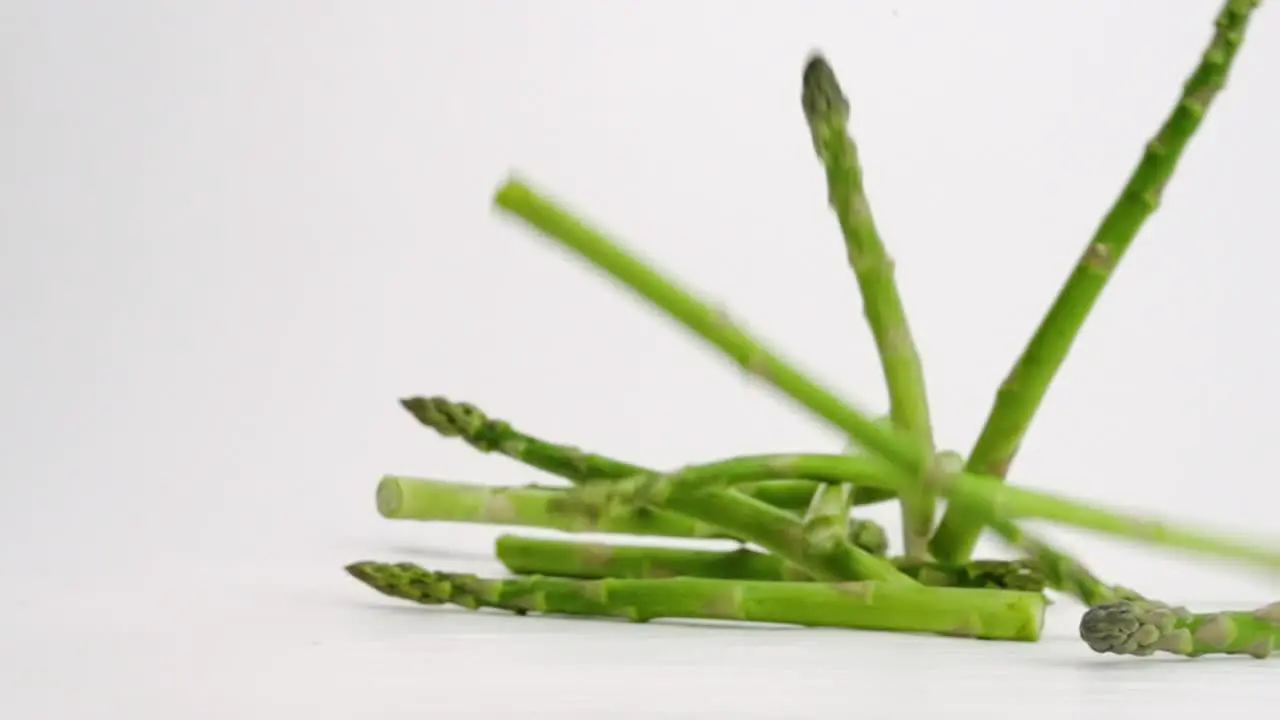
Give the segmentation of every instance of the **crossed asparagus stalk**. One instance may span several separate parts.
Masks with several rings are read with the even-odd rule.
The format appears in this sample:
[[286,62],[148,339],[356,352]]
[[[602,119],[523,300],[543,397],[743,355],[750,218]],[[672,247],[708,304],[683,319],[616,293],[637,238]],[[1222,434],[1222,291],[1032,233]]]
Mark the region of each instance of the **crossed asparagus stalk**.
[[[866,197],[856,144],[848,133],[849,103],[830,66],[819,54],[810,58],[803,75],[803,107],[886,379],[891,412],[881,421],[825,388],[704,301],[518,178],[498,189],[495,204],[607,273],[735,362],[850,438],[858,450],[846,455],[800,454],[749,456],[660,471],[526,435],[470,405],[436,397],[412,397],[401,402],[422,424],[487,452],[497,452],[569,481],[572,487],[497,488],[399,476],[385,476],[377,488],[378,509],[388,518],[550,527],[566,531],[734,539],[763,548],[722,551],[671,549],[502,536],[496,554],[520,579],[489,579],[431,571],[406,564],[362,562],[347,566],[350,574],[387,595],[422,603],[631,618],[688,617],[748,620],[920,632],[1023,641],[1039,639],[1048,586],[1090,606],[1080,623],[1080,636],[1094,651],[1141,655],[1162,651],[1185,655],[1228,653],[1266,657],[1280,631],[1280,612],[1273,605],[1256,611],[1194,614],[1102,582],[1075,560],[1024,531],[1015,520],[1034,518],[1280,569],[1280,552],[1258,543],[1002,484],[1037,409],[1097,298],[1163,191],[1184,148],[1223,85],[1258,0],[1228,0],[1217,17],[1215,33],[1196,70],[999,391],[987,422],[967,459],[934,448],[924,375],[893,276],[894,264],[881,241]],[[901,503],[904,557],[887,557],[883,529],[850,516],[851,508],[893,498]],[[974,561],[970,556],[984,527],[1024,554],[1020,562]],[[938,495],[949,502],[941,523],[933,524]]]

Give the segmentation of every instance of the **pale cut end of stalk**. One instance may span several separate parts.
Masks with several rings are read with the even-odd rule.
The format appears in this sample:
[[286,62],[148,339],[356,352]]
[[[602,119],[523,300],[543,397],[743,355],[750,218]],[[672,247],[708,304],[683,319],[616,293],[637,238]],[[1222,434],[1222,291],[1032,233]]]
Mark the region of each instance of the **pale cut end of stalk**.
[[404,491],[402,487],[400,478],[388,476],[381,479],[378,484],[375,495],[377,511],[385,518],[400,518],[404,505]]

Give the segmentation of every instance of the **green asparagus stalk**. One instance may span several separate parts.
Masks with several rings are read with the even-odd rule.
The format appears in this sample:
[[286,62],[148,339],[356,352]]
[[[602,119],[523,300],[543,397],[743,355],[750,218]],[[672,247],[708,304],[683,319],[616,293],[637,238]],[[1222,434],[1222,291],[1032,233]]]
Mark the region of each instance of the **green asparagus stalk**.
[[[419,422],[444,437],[461,439],[482,453],[497,452],[509,458],[577,484],[587,481],[628,477],[654,470],[624,461],[585,451],[571,445],[553,443],[524,433],[505,421],[490,417],[474,405],[437,397],[413,397],[402,399],[400,404]],[[808,481],[766,481],[759,483],[746,484],[738,488],[742,492],[784,509],[805,510],[819,484]],[[854,499],[856,505],[871,504],[895,497],[892,492],[876,488],[860,488]]]
[[[1216,19],[1216,30],[1197,68],[1184,85],[1180,99],[1146,150],[1128,183],[1103,220],[1045,317],[997,393],[995,403],[968,459],[967,471],[1003,479],[1039,406],[1099,295],[1148,216],[1152,215],[1185,147],[1225,82],[1253,12],[1260,0],[1227,0]],[[931,542],[931,552],[940,560],[959,563],[970,557],[983,527],[980,518],[967,505],[950,504]]]
[[912,475],[919,476],[932,467],[933,458],[909,436],[894,428],[878,424],[865,412],[842,400],[798,370],[795,366],[738,327],[721,311],[714,309],[590,227],[522,182],[513,178],[508,180],[495,194],[495,203],[497,207],[519,218],[603,270],[661,309],[718,349],[748,372],[764,380],[843,432],[865,449],[890,460]]
[[[669,475],[654,474],[603,483],[589,483],[564,495],[570,506],[589,513],[620,505],[625,507],[639,504],[670,507],[734,484],[758,480],[764,477],[805,478],[824,482],[872,485],[900,491],[910,479],[868,456],[794,454],[745,456],[685,468]],[[1097,505],[1088,505],[1051,494],[999,484],[982,477],[961,474],[943,477],[938,486],[944,496],[966,502],[1002,527],[1015,518],[1037,518],[1139,541],[1255,563],[1273,570],[1280,569],[1280,551],[1219,533],[1134,516]]]
[[683,618],[759,622],[905,632],[929,633],[1010,641],[1037,641],[1040,635],[1046,602],[1041,594],[1006,590],[951,588],[927,588],[923,586],[866,582],[823,583],[815,582],[769,582],[697,578],[588,580],[542,577],[487,579],[470,575],[427,571],[414,565],[359,562],[345,568],[353,577],[387,596],[427,604],[449,603],[472,609],[493,608],[524,614],[532,612],[626,619],[639,622],[662,618]]
[[562,488],[491,486],[388,475],[382,478],[376,492],[377,509],[382,516],[391,519],[501,525],[545,528],[574,533],[610,533],[673,537],[736,539],[720,528],[672,513],[656,512],[647,508],[630,508],[590,514],[576,511],[562,499],[568,490]]
[[[848,131],[849,103],[831,67],[823,57],[815,54],[807,63],[803,77],[802,104],[817,156],[826,170],[829,204],[835,213],[844,236],[848,259],[858,283],[865,315],[881,360],[890,401],[890,416],[894,424],[911,436],[929,454],[934,446],[923,369],[894,279],[894,263],[881,241],[867,197],[856,144]],[[921,484],[918,491],[902,496],[904,542],[909,556],[925,557],[934,519],[935,501],[927,485]]]
[[[524,575],[551,575],[582,578],[607,578],[655,579],[678,577],[694,577],[769,581],[812,580],[809,576],[797,577],[792,566],[777,556],[743,548],[728,551],[599,543],[502,535],[495,543],[497,557],[511,572]],[[995,588],[1039,592],[1045,588],[1045,578],[1033,564],[1022,561],[973,561],[961,566],[950,566],[935,562],[905,557],[891,559],[897,569],[922,584],[933,587]]]
[[[885,560],[851,542],[848,537],[810,536],[794,516],[736,492],[713,492],[704,497],[691,497],[671,504],[667,509],[651,509],[649,519],[664,528],[675,526],[679,518],[665,518],[671,510],[705,524],[694,531],[738,538],[765,547],[819,578],[832,581],[855,580],[914,583]],[[560,469],[585,466],[613,474],[638,467],[574,450],[569,453],[558,452],[557,446],[534,441],[525,435],[521,443],[512,438],[509,424],[491,422],[474,407],[456,405],[442,399],[413,399],[404,402],[405,407],[426,424],[444,432],[468,438],[479,448],[492,447],[494,442],[505,435],[512,454],[551,468],[571,455],[572,462],[559,464]],[[632,516],[637,509],[620,509],[592,517],[586,525],[614,524]],[[559,506],[545,509],[558,512],[559,517],[579,518],[581,514],[561,502]],[[596,482],[611,483],[609,474]]]
[[[716,526],[774,553],[821,581],[872,580],[885,584],[917,585],[915,581],[898,571],[887,560],[855,545],[847,539],[819,533],[816,537],[809,533],[799,518],[747,496],[730,491],[675,494],[668,498],[663,507]],[[613,484],[601,482],[570,490],[563,498],[571,508],[580,504],[574,496],[587,488]],[[581,504],[582,509],[592,512],[590,506]]]
[[[918,480],[922,466],[936,470],[947,463],[937,458],[920,458],[919,447],[893,427],[882,427],[851,404],[835,396],[730,321],[724,315],[572,215],[518,180],[511,179],[495,194],[496,206],[518,217],[617,279],[740,365],[848,435],[863,448],[889,460]],[[1011,545],[1027,548],[1026,534],[1010,522],[992,516],[993,528]],[[1091,577],[1067,577],[1067,587],[1103,588]],[[1038,541],[1033,546],[1060,560],[1069,557]],[[935,481],[945,472],[926,473],[925,478]],[[1065,571],[1079,563],[1054,562]],[[1095,599],[1106,594],[1093,593]]]
[[1121,600],[1093,607],[1086,612],[1080,623],[1080,636],[1095,652],[1127,655],[1146,656],[1159,652],[1191,657],[1209,654],[1247,655],[1260,659],[1268,657],[1280,640],[1280,603],[1274,603],[1256,610],[1203,613],[1191,613],[1186,608],[1166,606],[1142,601]]
[[[376,496],[378,512],[384,517],[391,519],[532,527],[558,530],[573,533],[599,533],[695,538],[742,540],[715,526],[672,513],[661,513],[645,508],[602,514],[578,512],[562,499],[568,490],[562,488],[491,486],[389,475],[380,480]],[[854,518],[850,522],[848,540],[871,554],[884,555],[887,549],[886,533],[875,521]]]

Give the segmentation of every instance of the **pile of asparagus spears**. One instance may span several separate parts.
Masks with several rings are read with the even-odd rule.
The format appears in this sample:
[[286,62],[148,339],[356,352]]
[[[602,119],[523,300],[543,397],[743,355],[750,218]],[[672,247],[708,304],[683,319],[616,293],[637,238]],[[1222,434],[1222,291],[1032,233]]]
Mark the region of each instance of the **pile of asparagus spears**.
[[[354,562],[349,574],[385,595],[425,604],[647,620],[659,618],[718,619],[925,633],[1013,641],[1038,640],[1050,589],[1086,605],[1079,635],[1097,653],[1268,656],[1280,636],[1280,602],[1262,608],[1197,614],[1101,581],[1077,561],[1021,528],[1019,519],[1033,518],[1280,569],[1280,549],[1004,484],[1003,480],[1042,399],[1100,293],[1158,199],[1186,145],[1224,84],[1258,0],[1227,0],[1199,65],[1020,357],[1000,387],[984,428],[968,456],[934,448],[922,369],[893,276],[893,263],[881,241],[866,198],[856,145],[848,133],[849,103],[827,61],[814,54],[803,70],[802,105],[884,372],[890,403],[889,416],[877,419],[817,383],[717,310],[519,179],[510,179],[497,191],[495,205],[589,262],[674,319],[751,374],[848,436],[855,448],[844,454],[773,454],[722,459],[672,470],[647,467],[531,436],[469,404],[438,397],[411,397],[400,402],[417,421],[445,437],[459,438],[481,452],[501,454],[566,481],[552,486],[501,487],[386,475],[376,490],[377,509],[385,518],[547,528],[572,533],[727,539],[740,543],[730,551],[590,542],[505,535],[496,540],[496,555],[514,577],[494,578],[434,571],[405,563]],[[890,557],[884,529],[852,514],[858,507],[897,499],[902,510],[903,554]],[[1018,552],[1018,560],[975,560],[970,557],[982,530],[989,529]],[[947,501],[940,522],[935,523],[937,498]]]

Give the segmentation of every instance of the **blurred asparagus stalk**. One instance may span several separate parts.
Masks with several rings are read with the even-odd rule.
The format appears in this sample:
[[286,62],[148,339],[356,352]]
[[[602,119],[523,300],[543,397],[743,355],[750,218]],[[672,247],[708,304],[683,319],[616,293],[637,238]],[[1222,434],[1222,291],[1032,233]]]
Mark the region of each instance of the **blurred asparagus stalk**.
[[[1215,31],[1197,68],[1184,85],[1181,97],[1146,150],[1133,174],[1090,241],[1062,289],[997,393],[995,403],[968,459],[967,472],[1003,479],[1031,422],[1052,381],[1096,301],[1147,217],[1155,211],[1183,151],[1225,82],[1258,0],[1227,0],[1217,18]],[[934,535],[930,550],[939,560],[961,563],[971,555],[983,526],[981,516],[963,503],[950,504]]]
[[1007,590],[947,588],[867,582],[770,582],[697,578],[585,580],[536,576],[510,579],[487,579],[465,574],[432,572],[410,564],[359,562],[346,566],[349,574],[387,596],[433,605],[447,603],[472,609],[493,608],[519,613],[536,612],[625,619],[640,622],[662,618],[683,618],[759,622],[937,634],[1011,641],[1036,641],[1040,636],[1046,602],[1041,594]]
[[[607,578],[653,579],[687,577],[773,581],[813,580],[806,576],[797,576],[793,567],[777,556],[745,548],[723,551],[535,538],[506,534],[496,540],[495,549],[498,559],[513,573],[523,575],[551,575],[589,579]],[[897,569],[920,583],[932,587],[992,588],[1039,592],[1045,588],[1045,578],[1034,565],[1021,561],[975,561],[959,566],[948,566],[936,562],[903,557],[890,560]]]
[[[934,446],[923,370],[894,278],[894,264],[880,238],[866,194],[856,145],[848,130],[850,105],[831,67],[821,55],[812,55],[803,72],[802,104],[816,153],[825,170],[828,188],[828,200],[844,236],[848,260],[856,278],[867,323],[871,330],[883,368],[890,402],[890,416],[894,425],[912,438],[925,454],[932,454]],[[904,542],[908,556],[925,558],[936,512],[933,495],[927,484],[922,483],[901,496]]]

